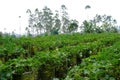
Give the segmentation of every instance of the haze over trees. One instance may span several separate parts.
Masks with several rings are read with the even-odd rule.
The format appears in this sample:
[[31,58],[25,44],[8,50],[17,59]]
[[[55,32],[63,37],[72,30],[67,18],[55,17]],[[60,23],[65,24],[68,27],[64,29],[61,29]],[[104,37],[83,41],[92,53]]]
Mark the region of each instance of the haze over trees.
[[82,25],[81,27],[83,31],[83,32],[88,33],[96,33],[109,32],[117,32],[118,31],[116,27],[116,23],[117,23],[115,19],[112,18],[112,16],[102,15],[98,15],[98,14],[92,19],[94,20],[88,20],[90,21],[85,20]]
[[[117,29],[115,25],[117,23],[115,19],[112,18],[112,16],[102,15],[95,14],[97,15],[91,20],[85,20],[82,25],[79,26],[79,22],[75,19],[70,19],[69,14],[67,11],[67,7],[65,5],[61,5],[61,12],[60,12],[57,10],[56,9],[54,14],[53,11],[49,8],[46,6],[41,10],[40,11],[37,7],[33,13],[29,8],[27,11],[28,16],[29,14],[29,26],[27,27],[26,28],[27,33],[33,35],[38,35],[45,34],[49,35],[52,34],[69,33],[81,32],[84,33],[94,33],[111,32],[117,32]],[[92,7],[88,5],[87,6],[86,4],[85,9],[89,9]]]
[[55,14],[53,14],[52,10],[46,6],[41,10],[37,9],[36,8],[34,12],[33,12],[29,9],[28,8],[27,12],[29,15],[29,25],[30,26],[26,27],[26,29],[29,35],[30,34],[37,35],[44,34],[44,33],[49,35],[50,34],[68,33],[73,33],[77,31],[78,27],[78,21],[74,19],[72,20],[69,19],[69,17],[66,6],[65,5],[61,5],[61,17],[58,10],[55,11]]

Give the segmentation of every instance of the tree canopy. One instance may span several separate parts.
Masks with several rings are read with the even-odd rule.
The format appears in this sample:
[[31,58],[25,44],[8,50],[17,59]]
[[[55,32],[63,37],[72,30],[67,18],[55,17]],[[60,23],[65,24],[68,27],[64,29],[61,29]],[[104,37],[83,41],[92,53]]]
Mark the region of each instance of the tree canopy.
[[88,33],[96,33],[109,32],[117,32],[116,23],[118,22],[116,20],[112,18],[112,16],[103,15],[99,15],[97,14],[93,19],[88,21],[86,20],[84,21],[81,27],[82,27],[83,32]]
[[[60,12],[57,10],[56,9],[54,14],[53,11],[49,8],[46,6],[41,10],[40,10],[37,8],[36,8],[33,13],[29,8],[26,12],[29,16],[29,24],[27,28],[26,26],[26,31],[27,31],[29,35],[35,35],[48,34],[48,35],[52,34],[69,33],[74,33],[80,31],[78,32],[82,31],[84,33],[91,33],[96,32],[94,33],[110,32],[117,32],[116,24],[117,22],[116,20],[111,17],[113,16],[105,15],[100,15],[96,14],[96,16],[91,20],[86,20],[81,24],[83,25],[79,26],[79,22],[75,19],[70,19],[69,15],[67,11],[68,10],[66,6],[65,5],[61,5],[61,12]],[[86,4],[85,9],[87,9],[91,8],[91,6]]]

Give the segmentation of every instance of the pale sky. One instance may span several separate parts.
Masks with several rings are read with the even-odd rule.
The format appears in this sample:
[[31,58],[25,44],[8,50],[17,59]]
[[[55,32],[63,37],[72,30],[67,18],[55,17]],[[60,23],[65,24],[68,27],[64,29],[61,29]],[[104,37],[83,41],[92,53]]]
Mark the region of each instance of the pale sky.
[[[90,19],[96,15],[94,14],[103,14],[110,15],[117,20],[119,26],[120,24],[120,10],[119,12],[120,4],[120,0],[0,0],[0,31],[2,31],[11,32],[15,30],[15,33],[19,33],[19,28],[21,25],[22,33],[24,33],[24,30],[27,25],[28,27],[28,21],[26,11],[28,9],[34,10],[36,8],[41,9],[39,10],[43,9],[44,6],[48,6],[52,11],[56,10],[60,10],[60,7],[63,3],[68,8],[68,12],[70,16],[71,19],[77,19],[80,23],[81,24],[84,19],[88,19],[88,18]],[[90,5],[91,7],[91,9],[87,10],[84,9],[86,5]],[[19,16],[21,16],[21,20],[20,21]],[[6,27],[6,31],[5,29]]]

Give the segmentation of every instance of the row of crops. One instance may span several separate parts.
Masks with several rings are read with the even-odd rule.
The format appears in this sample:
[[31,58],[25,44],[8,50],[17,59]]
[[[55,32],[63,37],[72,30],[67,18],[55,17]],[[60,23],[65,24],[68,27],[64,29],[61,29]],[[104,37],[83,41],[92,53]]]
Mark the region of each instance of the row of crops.
[[25,37],[15,38],[6,36],[0,37],[0,80],[56,80],[54,79],[63,80],[91,80],[99,80],[97,79],[104,80],[108,79],[115,80],[119,80],[120,78],[120,45],[119,47],[120,41],[120,35],[116,33],[104,33],[100,34],[66,34],[47,36],[27,37],[23,36]]
[[120,80],[120,41],[116,42],[114,45],[107,47],[103,48],[97,55],[94,55],[87,58],[84,58],[81,63],[82,64],[76,65],[69,71],[65,79],[66,80],[80,80],[78,79],[85,80]]

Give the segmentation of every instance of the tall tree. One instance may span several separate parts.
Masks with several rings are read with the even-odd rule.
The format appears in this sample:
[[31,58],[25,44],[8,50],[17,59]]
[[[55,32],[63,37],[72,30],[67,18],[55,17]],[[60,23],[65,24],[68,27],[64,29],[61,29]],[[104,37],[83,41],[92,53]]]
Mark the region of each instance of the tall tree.
[[77,31],[78,29],[78,21],[76,20],[71,20],[70,22],[70,26],[69,24],[67,31],[68,30],[69,33],[72,33]]
[[[101,29],[102,29],[103,32],[111,32],[111,31],[116,32],[116,28],[115,25],[117,22],[116,20],[111,17],[113,16],[101,15],[96,15],[93,20],[91,20],[96,27],[96,30]],[[114,31],[114,30],[115,30],[115,31]]]
[[51,8],[49,8],[46,6],[45,6],[42,11],[42,12],[37,9],[35,9],[34,15],[29,8],[27,11],[27,12],[29,15],[29,25],[26,29],[29,33],[33,34],[37,34],[38,35],[42,33],[43,32],[44,33],[48,33],[49,35],[53,25],[53,16],[52,18],[53,14],[52,11],[49,9]]
[[89,21],[87,21],[85,20],[82,25],[81,27],[82,27],[84,33],[92,33],[94,29],[93,26],[93,24]]
[[35,24],[33,24],[37,27],[36,28],[37,35],[41,34],[43,29],[42,20],[42,16],[43,16],[41,11],[37,10],[39,9],[37,7],[35,10]]
[[25,12],[29,14],[29,21],[28,19],[29,24],[27,28],[25,29],[31,33],[29,34],[34,34],[34,28],[35,30],[34,25],[34,19],[35,21],[34,17],[34,13],[33,15],[30,9],[29,9]]
[[56,9],[55,14],[53,14],[51,9],[46,6],[40,11],[41,10],[35,9],[36,10],[32,13],[33,12],[29,9],[26,11],[29,15],[29,21],[28,19],[29,23],[29,26],[25,29],[27,30],[29,35],[32,34],[36,34],[38,35],[42,33],[52,34],[65,33],[69,33],[76,32],[78,28],[78,21],[76,20],[70,20],[68,15],[66,6],[64,5],[61,6],[61,11],[62,15],[60,16],[59,17],[59,13]]
[[102,15],[97,15],[92,19],[94,20],[85,21],[87,20],[84,21],[82,25],[83,31],[87,33],[91,33],[95,32],[96,33],[109,32],[117,32],[117,29],[115,25],[117,23],[115,19],[112,18],[112,16]]
[[91,9],[91,6],[90,5],[86,5],[85,8],[86,12],[87,10],[86,16],[87,14],[87,18],[89,21],[89,13],[91,13],[87,11]]
[[51,10],[50,11],[50,7],[49,9],[46,5],[43,9],[43,20],[42,20],[45,31],[45,33],[46,31],[49,35],[52,29],[53,24],[53,20],[54,20],[52,16],[53,16],[53,14]]
[[62,15],[62,27],[61,28],[63,33],[67,33],[68,31],[67,32],[68,27],[70,24],[70,22],[67,11],[66,12],[67,9],[65,5],[61,5]]
[[61,24],[61,22],[59,18],[59,13],[56,9],[55,11],[54,21],[54,25],[51,31],[52,34],[58,34],[60,30]]

